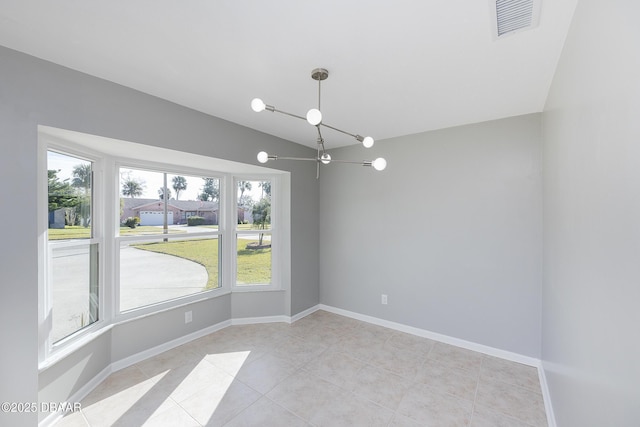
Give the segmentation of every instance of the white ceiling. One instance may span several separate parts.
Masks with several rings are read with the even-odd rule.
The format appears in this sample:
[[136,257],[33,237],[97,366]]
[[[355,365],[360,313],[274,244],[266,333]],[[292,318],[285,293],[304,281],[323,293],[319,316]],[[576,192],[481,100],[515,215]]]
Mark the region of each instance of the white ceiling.
[[[269,112],[255,113],[250,109],[251,98],[258,97],[281,110],[304,116],[309,108],[317,106],[317,82],[309,77],[314,67],[328,68],[331,77],[322,83],[322,110],[325,123],[354,133],[381,139],[441,128],[542,111],[548,91],[577,0],[542,0],[539,27],[494,40],[489,0],[327,0],[319,1],[297,0],[120,0],[98,1],[76,0],[0,0],[0,44],[230,121],[315,148],[316,131],[304,121]],[[354,139],[328,129],[323,131],[327,149],[357,143]]]

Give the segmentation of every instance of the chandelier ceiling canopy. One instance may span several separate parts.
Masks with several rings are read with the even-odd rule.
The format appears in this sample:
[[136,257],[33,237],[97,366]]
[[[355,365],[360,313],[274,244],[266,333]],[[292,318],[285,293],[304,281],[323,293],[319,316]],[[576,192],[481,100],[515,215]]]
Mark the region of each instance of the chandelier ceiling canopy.
[[321,68],[317,68],[312,71],[311,75],[312,79],[318,81],[318,107],[310,109],[307,113],[305,117],[280,110],[271,105],[265,104],[261,99],[257,98],[253,99],[251,103],[252,109],[256,112],[268,111],[272,112],[276,112],[307,121],[311,125],[317,128],[317,154],[315,158],[288,157],[268,154],[264,150],[257,154],[257,158],[260,163],[265,163],[271,160],[296,160],[315,161],[317,165],[317,177],[319,177],[319,168],[321,164],[338,163],[344,163],[357,164],[372,167],[377,171],[381,171],[385,169],[387,164],[386,160],[380,157],[372,161],[357,161],[333,159],[325,150],[324,141],[321,131],[321,127],[328,128],[350,136],[354,138],[362,144],[364,148],[371,148],[374,144],[374,139],[368,135],[364,137],[358,134],[353,134],[329,125],[323,122],[323,117],[320,109],[321,93],[321,82],[327,79],[329,75],[328,70]]

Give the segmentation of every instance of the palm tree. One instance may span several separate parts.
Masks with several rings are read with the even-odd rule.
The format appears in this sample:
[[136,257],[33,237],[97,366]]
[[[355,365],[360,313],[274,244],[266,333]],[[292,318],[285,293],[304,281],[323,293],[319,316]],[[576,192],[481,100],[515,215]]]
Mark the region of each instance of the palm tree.
[[242,205],[243,197],[245,191],[249,191],[252,189],[252,185],[250,181],[238,181],[238,186],[240,190],[239,204]]
[[175,191],[176,195],[176,200],[179,200],[179,197],[180,191],[185,190],[187,187],[187,182],[185,177],[183,176],[174,176],[172,179],[173,184],[172,187]]
[[261,186],[262,194],[262,198],[266,197],[265,196],[269,199],[271,198],[271,181],[263,181],[259,183],[260,188]]
[[144,185],[142,182],[130,177],[125,179],[122,185],[122,195],[127,196],[132,198],[143,195]]
[[78,189],[82,192],[79,196],[79,202],[76,208],[79,212],[82,223],[83,226],[88,227],[90,223],[91,211],[90,191],[91,187],[92,171],[91,163],[86,162],[73,166],[72,174],[73,178],[71,182],[71,186]]
[[215,201],[219,199],[219,180],[212,178],[201,178],[205,181],[201,190],[202,191],[197,198],[202,201]]
[[74,166],[72,173],[73,178],[71,184],[73,187],[83,189],[85,195],[88,194],[89,190],[91,187],[91,163],[82,163]]
[[[164,191],[164,187],[161,187],[158,189],[158,193],[160,200],[164,200],[164,196],[165,192]],[[172,196],[171,189],[167,188],[167,200],[170,200]]]
[[[269,225],[271,220],[270,216],[271,212],[271,204],[268,198],[262,198],[259,203],[255,204],[252,209],[253,225],[263,230]],[[263,241],[264,233],[259,233],[259,241],[258,245],[262,247]]]

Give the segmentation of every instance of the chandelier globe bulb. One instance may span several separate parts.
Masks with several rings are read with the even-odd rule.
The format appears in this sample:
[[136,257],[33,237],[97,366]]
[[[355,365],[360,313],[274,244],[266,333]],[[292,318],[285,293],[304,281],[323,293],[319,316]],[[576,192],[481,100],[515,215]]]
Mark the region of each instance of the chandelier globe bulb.
[[268,160],[268,153],[264,151],[260,151],[257,156],[257,160],[261,163],[266,163]]
[[310,109],[307,113],[306,118],[309,124],[315,126],[319,125],[322,121],[322,114],[320,110],[313,108],[315,109]]
[[381,171],[385,169],[387,165],[387,163],[385,159],[380,157],[380,158],[375,159],[372,163],[373,168],[378,171]]
[[372,137],[368,136],[363,139],[362,144],[365,148],[371,148],[374,144],[374,140]]
[[266,104],[259,98],[254,98],[251,102],[251,108],[256,112],[260,112],[265,110],[266,106]]

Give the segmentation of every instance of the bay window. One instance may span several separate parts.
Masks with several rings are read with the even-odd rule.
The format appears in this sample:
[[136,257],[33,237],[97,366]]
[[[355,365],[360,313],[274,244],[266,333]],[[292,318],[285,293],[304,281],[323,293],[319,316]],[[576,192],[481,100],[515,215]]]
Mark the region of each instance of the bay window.
[[[39,153],[40,270],[39,281],[40,363],[45,365],[56,359],[55,354],[64,355],[109,325],[148,314],[236,291],[282,290],[283,254],[288,254],[288,248],[282,246],[281,229],[289,230],[275,214],[289,210],[280,207],[280,173],[264,174],[264,168],[109,139],[110,144],[92,144],[91,138],[83,139],[83,134],[71,133],[73,141],[64,140],[56,129],[52,138],[50,133],[41,133]],[[252,168],[263,172],[246,175]]]

